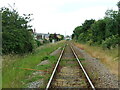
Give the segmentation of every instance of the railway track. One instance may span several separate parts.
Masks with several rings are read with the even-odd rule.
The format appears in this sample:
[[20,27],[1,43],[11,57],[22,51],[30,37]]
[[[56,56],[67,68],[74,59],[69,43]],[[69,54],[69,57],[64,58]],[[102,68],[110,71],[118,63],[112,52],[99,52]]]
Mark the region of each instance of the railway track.
[[78,89],[83,88],[90,88],[94,90],[95,90],[95,88],[86,72],[81,63],[74,50],[72,46],[67,44],[62,50],[57,62],[50,78],[48,83],[46,87],[46,90],[53,89],[53,88],[58,89],[56,88],[60,89],[59,88],[61,89],[66,88]]

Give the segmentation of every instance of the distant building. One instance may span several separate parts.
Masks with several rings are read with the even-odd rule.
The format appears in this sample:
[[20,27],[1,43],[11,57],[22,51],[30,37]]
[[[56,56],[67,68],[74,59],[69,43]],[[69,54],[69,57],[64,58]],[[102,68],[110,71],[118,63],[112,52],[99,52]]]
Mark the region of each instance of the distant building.
[[62,38],[60,34],[57,34],[57,38],[60,39]]
[[49,40],[49,38],[50,34],[44,34],[44,39]]
[[35,39],[40,41],[43,40],[49,40],[49,36],[51,36],[49,34],[39,33],[34,33],[34,37]]
[[47,33],[49,34],[41,33],[36,33],[35,28],[33,32],[34,38],[34,39],[40,41],[41,43],[45,42],[43,43],[48,42],[50,42],[55,43],[53,42],[59,41],[63,38],[62,35],[54,33],[55,34],[51,34]]
[[65,40],[71,40],[71,36],[68,36],[68,34],[65,38]]

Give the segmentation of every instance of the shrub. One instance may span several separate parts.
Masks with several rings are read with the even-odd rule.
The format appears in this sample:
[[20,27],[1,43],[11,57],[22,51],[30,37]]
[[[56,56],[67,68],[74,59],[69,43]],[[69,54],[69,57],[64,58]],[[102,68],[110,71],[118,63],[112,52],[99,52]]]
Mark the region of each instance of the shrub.
[[102,46],[104,48],[108,48],[108,49],[116,47],[119,43],[120,37],[117,35],[113,35],[109,37],[104,40],[103,39]]
[[37,44],[38,47],[41,45],[43,44],[40,42],[41,41],[35,40]]
[[13,9],[13,10],[8,9],[10,8],[1,8],[0,12],[2,12],[2,26],[3,24],[2,31],[2,51],[4,54],[15,53],[20,54],[25,53],[32,52],[34,48],[34,41],[32,35],[32,29],[29,28],[32,26],[28,26],[28,22],[32,21],[30,19],[30,13],[27,17],[26,14],[24,17],[20,16],[19,15],[17,11]]

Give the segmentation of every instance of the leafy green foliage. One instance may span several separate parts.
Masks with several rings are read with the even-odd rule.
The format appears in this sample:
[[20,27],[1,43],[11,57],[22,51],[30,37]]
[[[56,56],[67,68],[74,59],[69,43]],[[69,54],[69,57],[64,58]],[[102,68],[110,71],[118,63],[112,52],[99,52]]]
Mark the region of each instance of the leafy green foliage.
[[40,42],[41,41],[35,40],[37,44],[38,47],[41,45],[43,44]]
[[[118,30],[120,27],[120,15],[118,11],[111,10],[107,10],[105,13],[105,17],[104,18],[97,21],[93,20],[94,19],[89,20],[85,20],[85,21],[82,25],[75,28],[73,32],[72,38],[80,42],[85,43],[87,42],[89,45],[102,45],[104,49],[105,48],[109,48],[107,49],[113,48],[119,45],[119,42],[120,38],[118,34],[120,31]],[[119,2],[118,5],[119,7]]]
[[103,39],[104,41],[105,39],[105,25],[106,25],[104,20],[99,20],[97,21],[92,25],[91,26],[92,33],[91,40],[96,43],[101,44]]
[[[92,20],[85,20],[85,22],[81,25],[83,26],[79,26],[75,28],[73,32],[74,32],[74,37],[77,41],[78,40],[82,42],[85,42],[89,40],[90,39],[86,37],[89,37],[87,36],[91,34],[89,34],[90,30],[89,31],[91,24],[93,24],[95,20],[91,19]],[[73,37],[72,36],[72,38],[73,38]]]
[[120,0],[117,4],[118,8],[120,8]]
[[14,10],[10,10],[9,8],[2,7],[4,8],[1,8],[0,12],[2,12],[2,37],[3,37],[2,42],[2,51],[4,54],[13,53],[23,53],[32,52],[34,47],[34,43],[33,38],[31,34],[32,30],[31,32],[31,26],[27,24],[31,21],[30,17],[30,13],[27,17],[27,15],[24,15],[24,17],[20,16],[17,11],[13,9]]
[[112,46],[112,48],[116,47],[119,43],[120,39],[118,35],[113,35],[107,38],[105,39],[107,40],[103,40],[102,44],[103,48],[108,48],[109,50]]

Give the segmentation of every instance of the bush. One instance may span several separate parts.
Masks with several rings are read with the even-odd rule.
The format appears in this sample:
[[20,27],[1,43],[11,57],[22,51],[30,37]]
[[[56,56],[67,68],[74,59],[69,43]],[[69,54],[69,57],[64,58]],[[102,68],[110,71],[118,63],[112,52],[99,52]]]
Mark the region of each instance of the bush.
[[117,35],[113,35],[107,38],[105,39],[107,40],[103,40],[102,45],[103,48],[108,48],[108,49],[116,47],[119,43],[120,37]]
[[3,24],[2,31],[2,53],[4,54],[15,53],[20,54],[25,53],[32,52],[34,48],[34,42],[33,37],[31,31],[32,33],[32,28],[31,30],[29,25],[28,27],[28,22],[30,22],[30,15],[26,16],[26,14],[24,17],[20,16],[19,15],[17,11],[15,10],[11,10],[8,8],[1,8],[0,12],[2,12],[2,26]]
[[41,41],[35,40],[37,44],[38,47],[41,45],[43,44],[40,42]]

